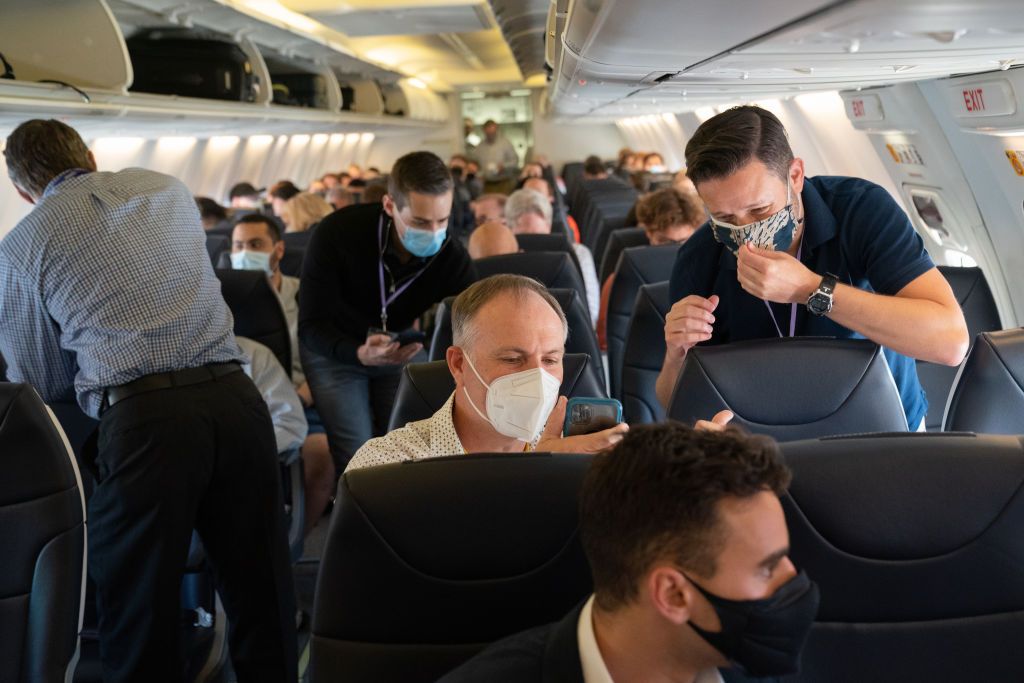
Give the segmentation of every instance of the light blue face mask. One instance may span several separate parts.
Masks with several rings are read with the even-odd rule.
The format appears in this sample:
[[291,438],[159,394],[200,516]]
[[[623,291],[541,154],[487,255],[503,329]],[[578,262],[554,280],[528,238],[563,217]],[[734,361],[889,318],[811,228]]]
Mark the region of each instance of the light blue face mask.
[[446,238],[447,227],[436,231],[419,229],[406,226],[401,239],[403,246],[412,254],[421,258],[431,257],[439,252]]
[[240,270],[250,270],[263,271],[269,275],[274,274],[270,264],[270,253],[244,250],[239,252],[234,252],[230,254],[230,258],[233,269]]

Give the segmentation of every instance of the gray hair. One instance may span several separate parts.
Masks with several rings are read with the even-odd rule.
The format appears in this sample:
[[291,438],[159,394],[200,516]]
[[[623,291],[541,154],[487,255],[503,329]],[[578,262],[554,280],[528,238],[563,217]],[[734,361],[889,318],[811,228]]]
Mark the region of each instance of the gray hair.
[[88,147],[74,129],[57,120],[32,119],[19,125],[7,139],[4,152],[9,176],[14,185],[35,198],[41,197],[49,183],[62,172],[77,168],[93,169],[93,163],[90,159]]
[[549,226],[552,221],[552,209],[548,198],[535,190],[525,188],[516,191],[509,197],[505,206],[505,213],[506,223],[514,230],[521,216],[533,213],[542,217]]
[[532,292],[541,297],[556,313],[563,327],[563,343],[568,335],[568,325],[566,317],[559,303],[541,283],[531,278],[520,275],[508,274],[499,274],[488,277],[473,284],[456,297],[452,305],[451,313],[453,337],[453,345],[465,348],[472,345],[477,335],[472,322],[483,306],[498,296],[508,293],[521,298]]

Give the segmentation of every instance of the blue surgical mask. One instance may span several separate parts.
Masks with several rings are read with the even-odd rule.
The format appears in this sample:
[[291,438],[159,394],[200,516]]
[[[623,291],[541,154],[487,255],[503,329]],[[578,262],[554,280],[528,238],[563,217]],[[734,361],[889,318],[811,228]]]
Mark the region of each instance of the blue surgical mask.
[[406,226],[401,238],[403,246],[412,254],[421,258],[431,257],[439,252],[446,238],[447,227],[436,231],[419,229]]
[[797,223],[791,198],[791,186],[787,181],[787,203],[784,208],[765,219],[741,226],[737,226],[717,220],[709,215],[715,239],[727,247],[735,255],[744,244],[749,243],[758,248],[780,251],[785,251],[789,249],[794,240]]
[[274,274],[270,262],[270,254],[263,252],[244,250],[239,252],[234,252],[230,254],[230,258],[233,269],[240,270],[261,270],[270,275]]

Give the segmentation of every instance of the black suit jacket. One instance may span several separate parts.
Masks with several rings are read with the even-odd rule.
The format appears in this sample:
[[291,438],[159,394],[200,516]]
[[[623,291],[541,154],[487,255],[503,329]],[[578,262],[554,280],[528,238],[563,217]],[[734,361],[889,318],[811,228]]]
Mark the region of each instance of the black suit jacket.
[[[584,683],[577,638],[577,625],[583,606],[582,602],[559,622],[536,628],[508,637],[492,645],[478,655],[440,679],[437,683]],[[779,679],[749,679],[732,670],[721,670],[725,683],[770,683]]]

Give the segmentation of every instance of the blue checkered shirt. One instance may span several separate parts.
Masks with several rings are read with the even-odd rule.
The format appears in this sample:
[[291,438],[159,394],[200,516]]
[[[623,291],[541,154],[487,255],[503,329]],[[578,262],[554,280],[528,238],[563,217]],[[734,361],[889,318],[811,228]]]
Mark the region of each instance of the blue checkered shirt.
[[31,383],[47,401],[71,398],[72,390],[83,410],[93,417],[99,416],[104,388],[124,384],[148,374],[245,359],[233,337],[233,321],[208,257],[197,208],[187,187],[172,177],[141,169],[128,169],[118,172],[64,173],[53,181],[33,210],[0,243],[0,353],[8,364],[8,380]]

